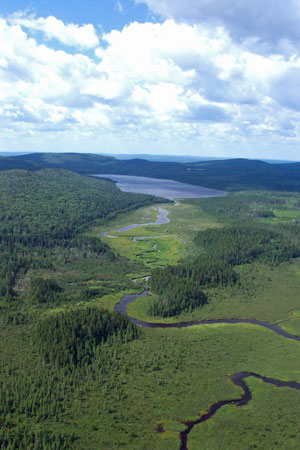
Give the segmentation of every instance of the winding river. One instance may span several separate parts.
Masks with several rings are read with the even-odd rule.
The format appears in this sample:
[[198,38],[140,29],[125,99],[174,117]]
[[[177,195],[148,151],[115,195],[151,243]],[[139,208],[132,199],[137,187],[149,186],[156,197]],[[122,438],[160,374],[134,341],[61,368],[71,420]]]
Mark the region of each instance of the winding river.
[[[194,421],[185,421],[181,422],[186,426],[186,429],[180,433],[180,437],[181,445],[180,450],[188,450],[187,443],[188,435],[194,426],[210,419],[223,406],[235,403],[237,407],[247,405],[252,398],[251,391],[244,380],[249,377],[254,377],[277,387],[288,387],[300,390],[300,383],[293,381],[284,381],[267,377],[251,372],[239,372],[231,375],[231,381],[237,386],[241,387],[244,391],[242,397],[227,400],[223,400],[212,404],[206,413],[202,414],[199,418]],[[131,322],[142,327],[155,328],[183,328],[197,325],[220,324],[235,324],[246,323],[261,326],[267,328],[284,337],[290,339],[300,342],[300,337],[294,335],[286,332],[277,325],[266,322],[253,319],[222,319],[182,322],[169,324],[163,323],[154,323],[142,321],[131,317],[127,314],[127,305],[132,302],[138,297],[149,296],[148,287],[144,292],[140,294],[125,295],[116,306],[115,310],[128,317]],[[162,433],[165,431],[162,424],[157,426],[157,432]]]
[[[107,237],[114,238],[117,236],[113,236],[109,233],[119,233],[128,231],[135,228],[145,226],[160,225],[169,223],[168,214],[169,213],[166,209],[159,207],[155,208],[155,209],[160,214],[158,214],[155,222],[152,222],[140,224],[132,224],[119,229],[107,231],[108,232],[102,232],[101,235]],[[135,238],[133,239],[147,239],[146,235],[145,237],[141,237]],[[162,236],[157,236],[160,237]]]
[[[250,377],[254,377],[266,383],[272,384],[277,387],[287,387],[300,390],[300,383],[293,381],[284,381],[267,377],[251,372],[239,372],[231,375],[231,381],[237,386],[243,388],[243,393],[241,397],[216,402],[211,405],[206,413],[202,414],[199,418],[193,421],[182,421],[186,428],[180,434],[181,445],[180,450],[188,450],[187,442],[189,434],[195,425],[205,422],[215,415],[217,411],[225,405],[234,404],[238,407],[247,405],[252,398],[251,391],[244,380]],[[264,327],[269,329],[281,336],[300,342],[300,337],[284,331],[278,325],[267,322],[254,319],[239,319],[235,318],[229,319],[220,319],[196,321],[173,323],[153,323],[144,321],[131,317],[127,313],[127,305],[136,300],[137,297],[149,296],[148,287],[143,292],[139,294],[124,295],[120,302],[116,305],[115,310],[128,317],[131,322],[139,326],[150,328],[184,328],[193,326],[197,326],[213,324],[238,324],[242,323],[251,324]],[[137,227],[148,225],[157,225],[169,222],[168,215],[168,211],[162,208],[158,208],[159,213],[155,222],[144,224],[133,224],[126,227],[108,232],[102,233],[103,236],[112,237],[109,233],[127,231]],[[165,431],[162,424],[159,424],[156,429],[159,434]],[[139,237],[139,239],[145,239],[148,237]]]

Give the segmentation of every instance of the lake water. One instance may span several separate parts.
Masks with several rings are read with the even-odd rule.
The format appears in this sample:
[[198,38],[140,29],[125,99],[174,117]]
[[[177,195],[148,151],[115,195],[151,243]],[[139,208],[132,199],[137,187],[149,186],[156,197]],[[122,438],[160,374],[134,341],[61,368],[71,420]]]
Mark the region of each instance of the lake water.
[[222,196],[228,195],[226,191],[215,190],[204,187],[192,185],[171,180],[134,176],[107,174],[92,175],[94,176],[104,178],[108,178],[116,182],[119,189],[126,192],[149,194],[173,200],[175,198],[204,198]]

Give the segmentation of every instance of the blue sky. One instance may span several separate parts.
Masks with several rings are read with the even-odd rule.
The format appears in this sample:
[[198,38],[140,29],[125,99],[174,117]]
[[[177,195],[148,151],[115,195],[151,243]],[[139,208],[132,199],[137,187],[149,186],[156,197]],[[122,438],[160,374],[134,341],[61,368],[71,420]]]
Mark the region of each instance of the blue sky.
[[145,22],[149,20],[154,16],[145,4],[137,4],[133,1],[129,0],[122,0],[118,1],[110,0],[65,0],[61,1],[57,0],[34,0],[30,1],[26,0],[10,0],[0,7],[1,14],[5,16],[15,13],[17,11],[26,11],[29,13],[34,13],[39,17],[46,17],[52,15],[67,23],[75,23],[81,25],[88,23],[93,23],[96,27],[98,26],[107,32],[113,29],[121,29],[132,21]]
[[76,0],[70,1],[28,0],[12,0],[0,6],[0,151],[71,151],[107,153],[140,153],[261,158],[300,160],[300,0],[238,0],[112,0]]

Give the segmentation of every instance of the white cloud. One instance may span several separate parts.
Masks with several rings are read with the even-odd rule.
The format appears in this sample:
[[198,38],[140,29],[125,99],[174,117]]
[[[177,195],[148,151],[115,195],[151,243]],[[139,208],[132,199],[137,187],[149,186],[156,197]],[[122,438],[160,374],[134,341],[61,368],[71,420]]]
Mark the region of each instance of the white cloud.
[[190,25],[169,20],[162,23],[132,23],[120,31],[115,30],[102,36],[106,46],[96,48],[94,57],[83,52],[74,54],[52,48],[50,43],[41,43],[29,33],[27,25],[0,18],[0,140],[15,142],[17,135],[21,140],[18,149],[35,137],[37,149],[43,149],[56,137],[66,151],[78,144],[78,149],[87,148],[79,143],[89,141],[88,151],[95,151],[97,142],[103,142],[107,151],[113,146],[126,152],[135,148],[162,148],[167,152],[178,151],[211,152],[218,155],[222,151],[232,155],[241,148],[259,152],[262,145],[272,151],[280,146],[291,147],[300,144],[300,56],[258,54],[233,39],[223,27],[212,28],[207,25]]
[[93,24],[88,24],[81,26],[74,24],[65,24],[60,20],[52,16],[48,16],[47,18],[37,18],[34,16],[27,16],[19,13],[13,15],[10,19],[10,23],[14,25],[19,25],[29,30],[42,32],[47,40],[55,39],[65,45],[87,49],[94,48],[99,44],[99,40],[97,36]]
[[123,13],[124,9],[123,5],[122,5],[121,1],[117,0],[116,5],[116,7],[119,13]]
[[177,21],[192,24],[208,24],[212,26],[222,25],[228,30],[233,38],[239,41],[249,39],[248,44],[266,51],[272,51],[276,48],[289,53],[293,52],[299,43],[300,39],[300,30],[299,26],[300,14],[300,7],[299,0],[237,0],[184,0],[134,0],[138,3],[145,3],[153,12],[161,15],[166,18],[172,18]]

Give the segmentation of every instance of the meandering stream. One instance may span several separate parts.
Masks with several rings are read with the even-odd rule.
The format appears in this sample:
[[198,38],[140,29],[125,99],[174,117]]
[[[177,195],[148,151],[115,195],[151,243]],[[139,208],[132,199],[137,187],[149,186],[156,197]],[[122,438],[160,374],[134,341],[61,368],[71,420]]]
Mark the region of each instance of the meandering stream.
[[[250,377],[254,377],[266,383],[272,384],[277,387],[287,387],[300,390],[300,383],[293,381],[284,381],[267,377],[251,372],[239,372],[231,375],[231,381],[237,386],[243,388],[243,395],[239,398],[218,401],[210,406],[207,412],[194,421],[182,421],[186,428],[180,434],[181,445],[180,450],[188,450],[187,442],[189,434],[194,426],[208,420],[215,415],[218,410],[225,405],[234,404],[238,407],[247,405],[252,398],[251,392],[244,379]],[[284,331],[276,324],[270,324],[269,322],[252,319],[237,319],[239,318],[206,320],[174,323],[155,323],[143,321],[129,316],[127,313],[127,305],[136,300],[137,297],[149,296],[148,287],[143,292],[139,294],[124,295],[120,302],[116,305],[115,310],[128,317],[131,322],[142,327],[153,328],[181,328],[213,324],[235,324],[246,323],[264,327],[269,329],[281,336],[300,342],[300,337]],[[133,224],[114,231],[102,233],[103,236],[112,237],[108,233],[127,231],[137,227],[149,225],[157,225],[169,222],[168,215],[168,211],[162,208],[158,208],[159,213],[155,222],[144,224]],[[157,432],[162,433],[165,431],[162,424],[157,425]],[[134,237],[133,240],[144,239],[148,237]]]
[[[145,223],[141,224],[132,224],[119,229],[107,231],[108,232],[102,232],[101,235],[106,237],[115,238],[115,236],[113,236],[109,233],[119,233],[128,231],[138,227],[146,226],[159,225],[170,223],[169,222],[168,216],[169,212],[165,209],[160,207],[156,207],[158,208],[154,208],[160,213],[157,216],[156,221],[154,222]],[[138,237],[138,239],[145,239],[148,237]]]
[[[222,407],[229,404],[235,404],[240,407],[248,404],[252,397],[251,391],[244,380],[252,376],[277,387],[288,387],[300,390],[300,383],[293,381],[284,381],[267,377],[251,372],[239,372],[231,375],[231,381],[237,386],[241,387],[244,391],[242,397],[226,400],[222,400],[211,405],[207,412],[194,421],[185,421],[181,422],[187,427],[184,431],[180,433],[181,446],[179,450],[188,450],[187,443],[188,435],[194,426],[210,419]],[[284,337],[290,339],[300,342],[300,337],[286,332],[277,325],[254,319],[222,319],[195,321],[174,323],[154,323],[143,321],[130,317],[127,313],[127,305],[132,302],[138,297],[149,296],[148,287],[146,290],[140,294],[125,295],[114,309],[128,317],[130,321],[139,326],[151,328],[183,328],[197,325],[220,324],[235,324],[246,323],[261,326],[267,328]],[[162,433],[164,430],[162,423],[157,428],[157,432]]]
[[[231,379],[234,384],[242,388],[244,392],[241,398],[221,401],[215,403],[209,408],[208,412],[204,413],[200,418],[194,421],[190,421],[182,422],[187,428],[182,432],[180,434],[181,445],[180,450],[188,450],[187,442],[188,435],[194,426],[204,422],[211,418],[221,407],[230,404],[234,404],[239,407],[247,405],[252,398],[251,392],[244,380],[249,377],[254,377],[261,380],[265,383],[269,383],[278,387],[287,387],[295,389],[300,391],[300,383],[294,382],[283,381],[267,377],[262,376],[258,374],[251,372],[239,372],[231,376]],[[163,432],[163,427],[161,426],[160,432]]]

